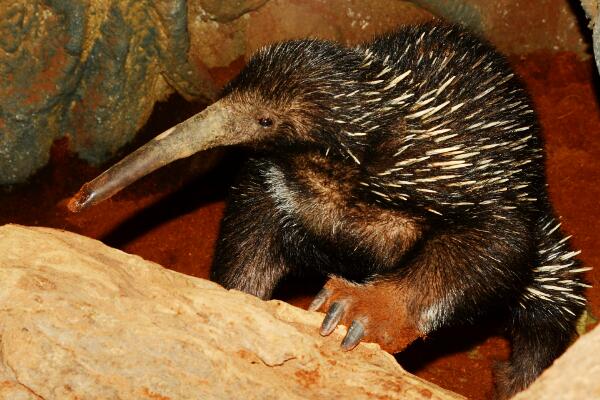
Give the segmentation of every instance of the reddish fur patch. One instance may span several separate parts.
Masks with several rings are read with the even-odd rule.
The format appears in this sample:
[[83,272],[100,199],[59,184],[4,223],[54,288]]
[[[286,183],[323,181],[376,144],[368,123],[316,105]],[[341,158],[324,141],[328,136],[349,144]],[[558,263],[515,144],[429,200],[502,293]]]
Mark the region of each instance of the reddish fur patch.
[[377,343],[385,350],[391,353],[396,353],[401,351],[418,338],[425,335],[417,329],[415,319],[408,310],[408,292],[398,282],[382,281],[377,281],[367,284],[358,285],[339,278],[331,278],[324,287],[332,293],[321,308],[326,311],[334,301],[347,302],[346,312],[340,323],[349,326],[355,319],[365,324],[365,336],[363,341]]

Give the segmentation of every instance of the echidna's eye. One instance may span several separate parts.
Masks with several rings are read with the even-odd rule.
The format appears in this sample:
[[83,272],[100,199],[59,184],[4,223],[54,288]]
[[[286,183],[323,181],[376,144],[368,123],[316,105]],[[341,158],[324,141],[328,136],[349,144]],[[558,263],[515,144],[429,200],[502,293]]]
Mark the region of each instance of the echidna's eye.
[[259,118],[258,123],[263,127],[269,127],[273,125],[273,123],[272,119],[268,118]]

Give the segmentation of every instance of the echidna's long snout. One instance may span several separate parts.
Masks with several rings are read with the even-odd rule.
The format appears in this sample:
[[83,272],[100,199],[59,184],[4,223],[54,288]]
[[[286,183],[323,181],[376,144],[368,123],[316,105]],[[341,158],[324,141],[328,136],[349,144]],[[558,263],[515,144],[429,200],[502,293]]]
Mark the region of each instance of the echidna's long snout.
[[208,107],[204,111],[169,129],[135,151],[91,181],[87,183],[73,196],[68,205],[70,211],[77,212],[109,198],[122,189],[140,178],[161,167],[176,160],[190,156],[198,152],[211,148],[241,143],[244,138],[238,131],[239,122],[231,108],[220,101]]

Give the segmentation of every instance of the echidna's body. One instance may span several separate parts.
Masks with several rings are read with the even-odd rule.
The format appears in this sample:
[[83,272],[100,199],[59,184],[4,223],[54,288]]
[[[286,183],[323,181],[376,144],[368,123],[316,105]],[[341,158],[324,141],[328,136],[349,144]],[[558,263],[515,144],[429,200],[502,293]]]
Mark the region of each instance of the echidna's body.
[[[108,196],[137,177],[167,162],[164,148],[178,148],[178,158],[215,145],[246,144],[257,150],[233,191],[219,240],[212,277],[219,283],[267,298],[283,275],[313,268],[332,277],[312,307],[330,307],[321,332],[326,335],[341,321],[352,325],[342,347],[351,348],[364,336],[394,351],[443,325],[475,320],[487,314],[509,316],[507,324],[513,344],[512,358],[501,370],[500,394],[505,397],[525,387],[564,350],[574,334],[575,323],[585,304],[581,271],[553,214],[545,188],[544,159],[537,120],[528,96],[504,59],[489,46],[456,27],[430,24],[402,29],[355,49],[313,39],[286,42],[258,51],[238,77],[227,86],[220,101],[183,127],[173,128],[84,188],[72,206],[76,209]],[[192,134],[194,123],[209,132],[196,143]]]
[[511,310],[514,348],[510,366],[504,371],[506,392],[511,393],[525,386],[563,350],[572,337],[577,316],[581,314],[585,301],[578,267],[553,215],[545,188],[544,159],[538,124],[530,99],[504,59],[486,44],[456,28],[429,25],[406,28],[357,48],[349,49],[318,41],[296,41],[279,44],[259,52],[225,93],[234,96],[263,96],[266,102],[293,101],[299,117],[319,121],[302,133],[310,139],[300,144],[294,137],[286,148],[281,137],[276,150],[250,161],[248,170],[238,182],[225,220],[213,275],[218,282],[267,298],[281,276],[291,271],[313,268],[358,282],[388,279],[407,287],[410,314],[422,334],[456,321],[472,321],[485,313]]

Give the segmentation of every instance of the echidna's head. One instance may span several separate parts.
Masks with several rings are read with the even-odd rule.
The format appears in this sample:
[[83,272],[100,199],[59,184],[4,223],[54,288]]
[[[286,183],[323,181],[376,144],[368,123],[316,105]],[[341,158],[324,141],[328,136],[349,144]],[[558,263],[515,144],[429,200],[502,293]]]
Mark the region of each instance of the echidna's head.
[[334,141],[337,134],[323,135],[323,130],[339,129],[338,124],[331,124],[340,108],[340,94],[345,94],[360,82],[356,67],[361,60],[353,51],[330,42],[315,40],[297,40],[284,42],[263,48],[252,57],[240,74],[225,87],[220,101],[235,111],[236,117],[245,121],[239,133],[247,138],[249,144],[275,146],[279,149],[287,144],[312,143],[318,140],[318,145],[326,146],[327,137]]
[[253,56],[239,75],[226,86],[220,99],[200,113],[161,134],[84,186],[74,197],[68,207],[74,212],[104,200],[139,178],[173,161],[210,148],[234,145],[248,145],[258,147],[279,147],[307,145],[328,147],[328,141],[335,142],[339,125],[334,123],[336,110],[340,108],[337,99],[339,93],[347,92],[361,80],[355,76],[360,59],[354,52],[329,42],[313,40],[298,40],[279,43],[263,49]]

